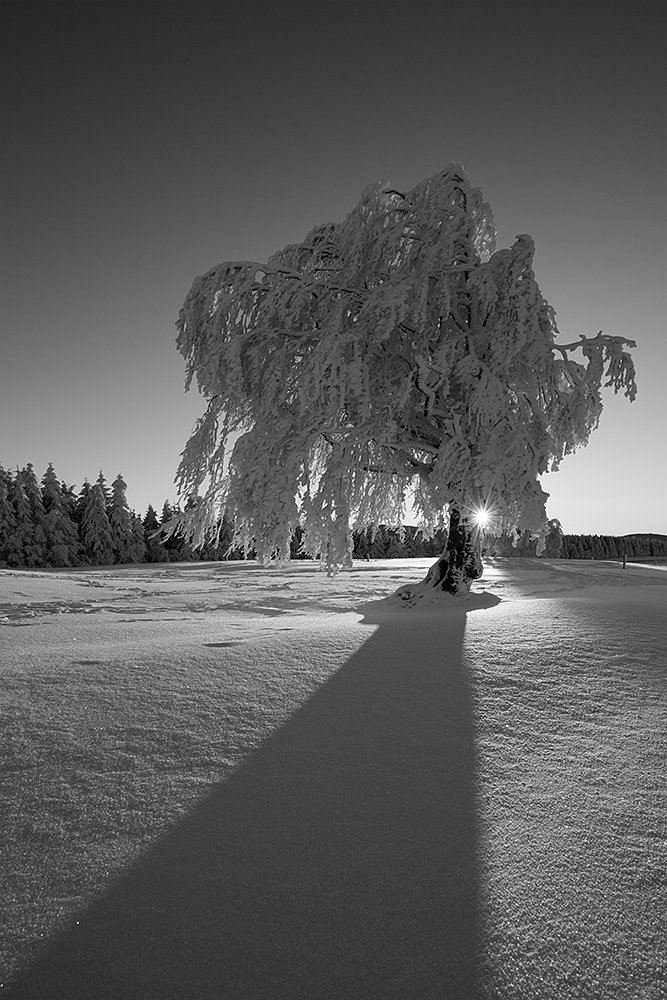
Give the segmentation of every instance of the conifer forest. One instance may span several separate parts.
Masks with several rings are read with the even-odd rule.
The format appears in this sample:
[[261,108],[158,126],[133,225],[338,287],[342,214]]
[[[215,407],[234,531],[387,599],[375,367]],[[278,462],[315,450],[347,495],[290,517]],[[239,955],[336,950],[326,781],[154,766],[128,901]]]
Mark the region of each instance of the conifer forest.
[[[31,463],[13,473],[0,466],[0,568],[46,568],[188,561],[212,561],[243,558],[243,549],[233,547],[234,523],[223,518],[218,541],[196,549],[180,534],[169,534],[166,527],[181,511],[166,500],[159,511],[150,504],[142,517],[128,506],[127,485],[120,473],[110,485],[101,471],[94,484],[86,480],[80,490],[59,479],[51,463],[39,481]],[[558,519],[549,521],[544,558],[658,560],[667,559],[667,535],[633,534],[624,536],[564,534]],[[446,544],[446,534],[440,529],[429,538],[413,525],[396,528],[382,525],[353,532],[353,557],[359,560],[438,557]],[[481,550],[489,557],[536,557],[537,540],[521,530],[514,535],[485,533]],[[290,558],[311,558],[301,551],[301,532],[298,525],[291,539]]]

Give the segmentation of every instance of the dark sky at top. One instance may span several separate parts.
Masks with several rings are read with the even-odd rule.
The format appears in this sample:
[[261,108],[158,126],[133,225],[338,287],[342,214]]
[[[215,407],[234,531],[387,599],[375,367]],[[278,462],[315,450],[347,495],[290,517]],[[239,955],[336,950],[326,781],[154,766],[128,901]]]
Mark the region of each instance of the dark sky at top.
[[632,406],[612,393],[591,446],[570,459],[544,485],[553,494],[548,510],[570,531],[667,530],[665,474],[659,461],[660,433],[664,435],[665,309],[665,6],[644,0],[412,2],[276,2],[264,5],[197,2],[86,2],[2,3],[2,277],[0,379],[0,463],[10,468],[32,461],[39,476],[52,460],[60,477],[80,486],[84,477],[125,475],[130,503],[140,510],[174,496],[173,475],[194,418],[205,408],[196,394],[183,395],[183,364],[174,347],[174,319],[194,277],[225,259],[263,259],[322,221],[343,219],[367,184],[383,178],[406,190],[454,160],[461,162],[493,206],[503,247],[525,231],[537,241],[536,274],[567,341],[598,330],[636,338],[640,398]]

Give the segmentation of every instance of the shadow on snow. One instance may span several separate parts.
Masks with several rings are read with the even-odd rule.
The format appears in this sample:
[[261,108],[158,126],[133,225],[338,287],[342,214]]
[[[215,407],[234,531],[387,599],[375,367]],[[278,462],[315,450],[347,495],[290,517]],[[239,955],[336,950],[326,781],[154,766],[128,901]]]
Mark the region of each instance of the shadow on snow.
[[462,653],[466,611],[499,602],[484,594],[469,604],[443,604],[442,613],[408,611],[379,602],[360,608],[365,624],[380,625],[366,643],[269,739],[78,918],[51,941],[39,959],[10,992],[12,997],[57,1000],[162,1000],[190,998],[201,1000],[304,1000],[474,997],[478,920],[475,812],[475,757],[473,708]]

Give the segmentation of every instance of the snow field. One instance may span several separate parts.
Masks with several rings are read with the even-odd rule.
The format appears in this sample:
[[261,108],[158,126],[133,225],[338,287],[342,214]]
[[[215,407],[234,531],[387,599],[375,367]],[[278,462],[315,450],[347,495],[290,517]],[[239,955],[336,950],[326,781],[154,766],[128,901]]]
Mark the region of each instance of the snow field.
[[503,604],[489,612],[489,622],[469,619],[466,652],[475,677],[478,762],[478,832],[483,888],[484,962],[486,980],[501,997],[662,997],[666,987],[664,916],[667,800],[663,776],[667,751],[664,606],[638,603],[621,590],[600,597],[581,595]]
[[0,572],[1,687],[5,737],[3,796],[9,859],[1,891],[8,904],[1,956],[14,981],[12,997],[118,997],[501,998],[657,998],[665,995],[664,934],[659,920],[665,908],[665,576],[657,571],[577,564],[493,562],[478,587],[501,600],[493,607],[452,603],[412,610],[376,601],[402,583],[421,578],[429,560],[366,563],[328,582],[310,563],[272,572],[238,564],[47,573]]

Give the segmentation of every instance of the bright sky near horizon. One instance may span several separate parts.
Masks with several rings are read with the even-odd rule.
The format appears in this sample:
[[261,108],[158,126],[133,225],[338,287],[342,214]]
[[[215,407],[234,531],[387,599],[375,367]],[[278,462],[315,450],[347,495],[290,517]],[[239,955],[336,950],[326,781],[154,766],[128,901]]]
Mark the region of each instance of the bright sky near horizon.
[[562,343],[599,331],[634,338],[639,396],[634,404],[608,390],[600,427],[589,444],[542,481],[551,498],[547,510],[571,533],[667,532],[665,269],[665,6],[653,0],[505,0],[417,0],[408,6],[370,0],[330,4],[285,0],[263,6],[200,2],[41,2],[6,0],[2,6],[2,253],[0,387],[0,463],[9,469],[32,462],[39,477],[51,460],[59,477],[80,487],[84,478],[125,476],[130,504],[141,513],[175,495],[174,476],[182,448],[205,404],[195,391],[183,394],[184,363],[176,350],[174,321],[194,278],[225,259],[262,260],[288,243],[299,242],[316,223],[344,219],[368,183],[384,179],[405,190],[457,160],[493,206],[501,247],[527,232],[536,240],[536,279],[557,313]]

